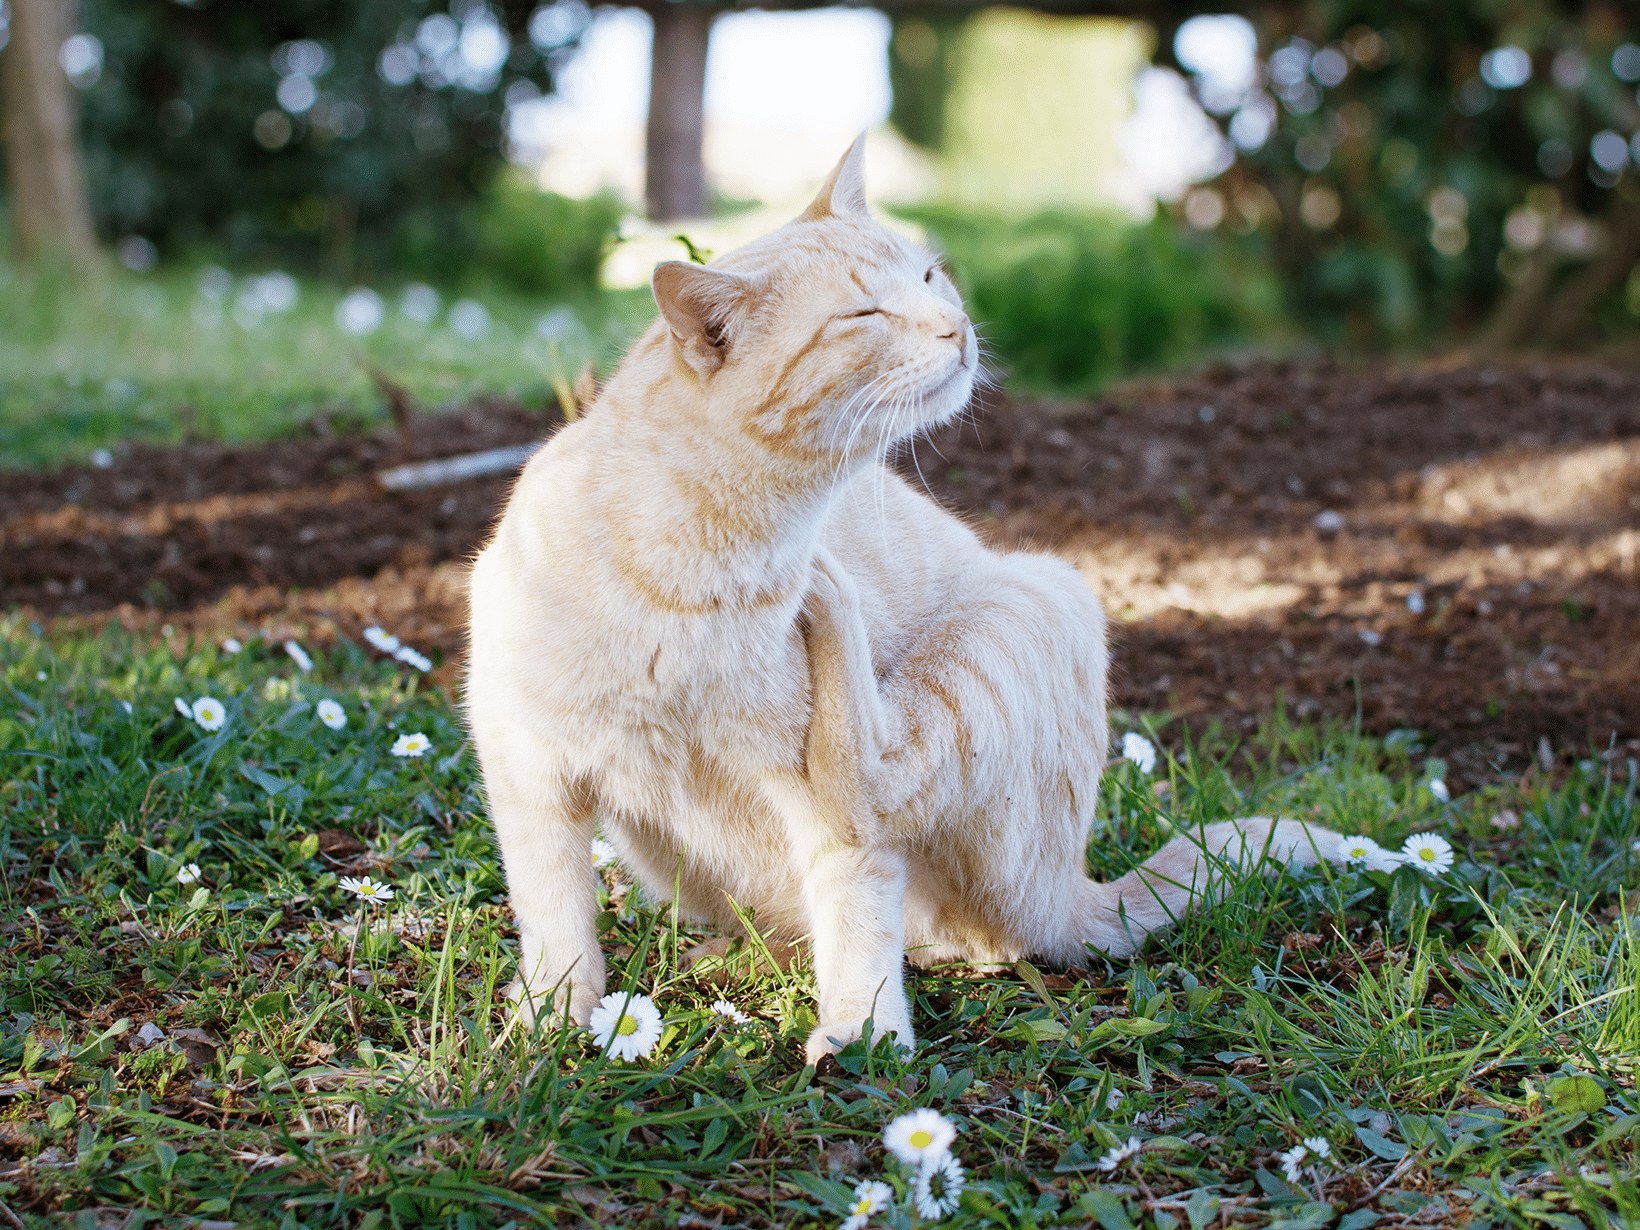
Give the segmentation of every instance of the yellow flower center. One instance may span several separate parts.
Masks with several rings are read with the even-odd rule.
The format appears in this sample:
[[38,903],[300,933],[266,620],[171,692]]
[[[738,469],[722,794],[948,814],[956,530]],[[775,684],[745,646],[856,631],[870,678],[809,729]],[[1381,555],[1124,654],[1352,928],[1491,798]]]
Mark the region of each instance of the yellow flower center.
[[919,1149],[927,1148],[933,1141],[932,1134],[926,1130],[917,1130],[910,1135],[909,1140],[912,1146]]
[[854,1215],[867,1215],[870,1211],[870,1198],[862,1198],[851,1208]]
[[623,1036],[633,1035],[638,1030],[638,1023],[632,1015],[623,1015],[616,1029],[616,1033]]
[[1434,849],[1429,847],[1418,850],[1418,857],[1429,862],[1435,861],[1436,853]]

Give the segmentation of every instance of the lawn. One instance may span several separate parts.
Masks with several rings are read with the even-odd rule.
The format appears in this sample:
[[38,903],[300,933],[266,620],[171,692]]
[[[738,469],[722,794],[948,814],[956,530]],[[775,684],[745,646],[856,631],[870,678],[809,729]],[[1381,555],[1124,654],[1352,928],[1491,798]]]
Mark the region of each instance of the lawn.
[[558,304],[499,290],[478,297],[443,294],[417,282],[346,288],[269,269],[229,271],[211,264],[164,266],[143,275],[112,268],[89,283],[46,270],[25,270],[0,259],[0,469],[79,463],[130,441],[169,444],[196,438],[232,442],[269,440],[300,431],[354,429],[388,422],[386,400],[375,376],[386,376],[424,409],[459,404],[483,393],[541,406],[551,402],[557,382],[572,382],[584,363],[617,354],[653,313],[646,293],[606,293],[596,303]]
[[[460,714],[417,668],[368,645],[311,646],[311,670],[284,646],[52,634],[13,616],[0,618],[0,852],[6,864],[0,936],[0,1219],[15,1225],[353,1227],[608,1222],[637,1226],[838,1226],[859,1183],[885,1181],[891,1197],[871,1225],[916,1226],[911,1171],[884,1150],[884,1127],[915,1107],[947,1117],[966,1186],[945,1225],[1146,1227],[1640,1226],[1635,1075],[1640,1048],[1639,835],[1634,761],[1593,751],[1570,771],[1533,772],[1450,799],[1415,730],[1380,740],[1269,716],[1256,733],[1189,738],[1164,715],[1117,714],[1116,731],[1141,730],[1163,750],[1152,774],[1125,760],[1109,772],[1089,865],[1101,878],[1121,873],[1183,826],[1261,810],[1308,818],[1397,847],[1414,832],[1444,836],[1457,852],[1450,871],[1335,869],[1232,877],[1220,897],[1124,965],[1091,953],[1073,970],[939,968],[913,977],[919,1050],[851,1047],[818,1071],[804,1066],[801,1041],[813,1023],[810,973],[680,969],[695,933],[605,865],[602,920],[613,985],[654,999],[663,1034],[647,1055],[614,1059],[582,1028],[510,1024],[500,997],[516,950],[504,884]],[[342,883],[369,875],[393,896],[371,903]],[[419,756],[393,754],[416,733],[429,745]]]

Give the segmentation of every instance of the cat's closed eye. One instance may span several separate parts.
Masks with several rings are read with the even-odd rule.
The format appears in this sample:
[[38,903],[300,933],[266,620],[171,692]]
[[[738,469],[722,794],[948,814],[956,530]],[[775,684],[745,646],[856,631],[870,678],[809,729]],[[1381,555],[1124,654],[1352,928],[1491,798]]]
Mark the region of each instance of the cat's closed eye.
[[872,307],[859,310],[848,314],[848,318],[856,318],[877,315],[881,314],[881,308]]

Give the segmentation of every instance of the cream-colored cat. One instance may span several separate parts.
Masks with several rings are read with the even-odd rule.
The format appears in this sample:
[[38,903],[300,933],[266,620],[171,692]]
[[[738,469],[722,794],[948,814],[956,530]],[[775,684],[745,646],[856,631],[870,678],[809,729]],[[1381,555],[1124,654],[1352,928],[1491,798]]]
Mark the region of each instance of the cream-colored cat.
[[891,444],[960,412],[976,378],[976,336],[953,285],[928,253],[869,218],[858,141],[800,219],[708,266],[661,264],[652,283],[661,314],[583,417],[559,431],[529,464],[472,576],[468,708],[522,939],[518,994],[526,1015],[552,1001],[582,1024],[606,987],[589,850],[595,820],[656,897],[679,895],[684,913],[733,931],[733,903],[753,909],[760,932],[811,939],[820,1000],[810,1059],[861,1035],[864,1021],[913,1041],[901,960],[1001,962],[1028,955],[1070,963],[1092,946],[1122,957],[1187,907],[1209,877],[1202,851],[1307,862],[1337,854],[1337,835],[1289,822],[1220,823],[1171,843],[1136,871],[1107,886],[1088,880],[1083,855],[1107,750],[1103,611],[1071,566],[1043,555],[997,553],[881,464]]

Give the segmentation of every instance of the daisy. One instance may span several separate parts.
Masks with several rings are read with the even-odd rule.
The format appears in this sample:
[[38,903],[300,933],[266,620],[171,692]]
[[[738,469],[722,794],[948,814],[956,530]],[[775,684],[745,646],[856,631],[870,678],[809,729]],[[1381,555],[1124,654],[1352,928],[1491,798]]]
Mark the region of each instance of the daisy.
[[340,877],[339,884],[342,889],[353,893],[360,900],[371,904],[393,899],[394,891],[390,886],[366,876],[359,878],[346,876]]
[[604,1048],[613,1058],[629,1060],[647,1056],[659,1041],[662,1033],[662,1018],[653,1001],[648,996],[618,992],[603,997],[591,1013],[589,1024],[595,1042]]
[[1097,1168],[1112,1173],[1125,1162],[1137,1156],[1142,1148],[1142,1141],[1137,1136],[1129,1138],[1126,1143],[1114,1146],[1096,1163]]
[[313,661],[303,648],[295,640],[286,640],[283,648],[302,672],[306,673],[311,671],[313,667]]
[[1310,1151],[1302,1144],[1277,1155],[1281,1163],[1284,1176],[1290,1184],[1297,1185],[1302,1179],[1303,1164]]
[[725,1023],[736,1026],[745,1025],[751,1023],[752,1018],[741,1012],[732,1002],[720,999],[711,1004],[710,1011],[717,1017],[722,1019]]
[[391,655],[396,659],[413,666],[424,674],[432,670],[432,663],[428,658],[408,646],[402,646]]
[[907,1164],[923,1164],[948,1152],[956,1134],[956,1126],[948,1119],[932,1109],[922,1108],[896,1118],[888,1124],[883,1133],[884,1144],[899,1160]]
[[345,711],[339,703],[332,699],[327,698],[318,702],[317,709],[317,715],[324,725],[333,730],[339,730],[347,725],[347,717]]
[[423,732],[417,732],[400,735],[392,746],[390,754],[400,757],[420,758],[431,746],[430,740]]
[[198,863],[189,863],[178,870],[176,878],[178,884],[184,886],[196,883],[201,877],[202,871]]
[[392,653],[400,647],[400,642],[397,637],[388,634],[378,625],[364,629],[363,636],[372,646],[385,653]]
[[593,838],[591,847],[594,868],[601,868],[612,865],[618,862],[619,856],[618,852],[612,844],[602,838]]
[[1331,1156],[1331,1147],[1328,1138],[1316,1136],[1303,1138],[1302,1145],[1318,1160],[1325,1159]]
[[1143,736],[1133,732],[1123,735],[1121,756],[1132,762],[1145,774],[1153,772],[1156,761],[1156,750],[1153,744]]
[[886,1183],[874,1180],[860,1183],[855,1189],[853,1199],[848,1206],[849,1215],[841,1225],[840,1230],[862,1230],[873,1214],[887,1207],[892,1197],[892,1191]]
[[216,731],[222,727],[227,716],[225,706],[217,699],[210,697],[201,697],[194,702],[191,709],[191,717],[205,731]]
[[243,645],[236,639],[231,637],[226,639],[221,643],[221,647],[224,652],[230,655],[236,655],[242,651]]
[[965,1182],[964,1171],[956,1157],[948,1152],[926,1160],[919,1168],[913,1184],[913,1199],[919,1216],[929,1220],[938,1220],[956,1211]]
[[1436,778],[1428,782],[1427,787],[1432,796],[1442,803],[1448,803],[1451,797],[1449,789],[1443,779]]
[[1399,855],[1399,861],[1430,874],[1439,874],[1448,871],[1453,867],[1455,860],[1453,848],[1447,840],[1437,834],[1427,833],[1412,836],[1405,842]]
[[1346,864],[1363,864],[1367,870],[1387,871],[1392,869],[1398,862],[1396,855],[1380,846],[1371,838],[1361,835],[1345,837],[1340,843],[1339,852]]
[[187,701],[180,697],[175,697],[173,703],[175,709],[183,718],[192,720],[193,716],[193,712]]

